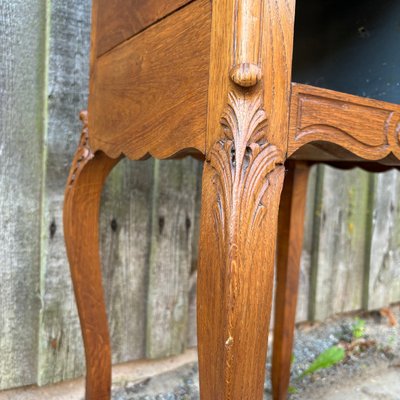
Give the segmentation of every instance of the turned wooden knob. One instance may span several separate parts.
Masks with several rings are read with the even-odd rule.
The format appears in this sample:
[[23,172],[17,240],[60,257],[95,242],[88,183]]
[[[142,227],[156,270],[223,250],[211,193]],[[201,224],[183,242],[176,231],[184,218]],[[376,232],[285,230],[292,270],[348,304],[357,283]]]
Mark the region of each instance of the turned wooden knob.
[[262,73],[260,68],[257,64],[249,63],[242,63],[235,66],[231,69],[230,73],[230,77],[233,82],[242,87],[251,87],[256,85],[260,81],[262,77]]

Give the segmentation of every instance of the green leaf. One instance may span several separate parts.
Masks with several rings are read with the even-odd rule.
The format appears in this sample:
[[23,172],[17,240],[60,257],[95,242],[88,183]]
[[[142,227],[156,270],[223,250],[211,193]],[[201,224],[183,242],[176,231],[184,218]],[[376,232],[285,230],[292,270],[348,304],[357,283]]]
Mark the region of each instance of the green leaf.
[[365,336],[365,325],[366,321],[362,319],[358,318],[356,318],[356,320],[352,327],[352,332],[353,338],[358,339],[359,339]]
[[306,371],[303,372],[302,377],[313,373],[321,369],[328,368],[340,362],[344,359],[345,355],[345,350],[341,347],[337,346],[333,346],[322,353],[316,358]]

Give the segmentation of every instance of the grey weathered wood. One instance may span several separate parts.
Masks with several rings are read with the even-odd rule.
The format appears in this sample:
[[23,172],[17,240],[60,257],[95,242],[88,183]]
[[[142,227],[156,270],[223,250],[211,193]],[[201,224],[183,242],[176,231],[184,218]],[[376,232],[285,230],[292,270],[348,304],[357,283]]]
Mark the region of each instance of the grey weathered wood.
[[308,183],[305,217],[303,247],[301,258],[300,277],[296,318],[296,322],[306,321],[308,318],[309,295],[311,264],[312,245],[313,245],[312,236],[314,217],[313,219],[314,213],[316,190],[317,172],[317,166],[312,166],[310,173]]
[[316,169],[314,201],[312,208],[313,213],[311,217],[312,221],[310,256],[309,272],[308,305],[307,320],[312,320],[315,315],[317,288],[317,283],[319,264],[319,245],[320,243],[319,238],[321,226],[322,205],[323,199],[324,179],[325,167],[322,165],[317,165]]
[[45,2],[38,0],[0,0],[0,174],[0,368],[0,389],[36,383],[37,365],[37,342],[40,301],[39,296],[40,218],[42,170],[43,101],[45,69]]
[[147,357],[154,358],[168,356],[182,352],[186,346],[186,338],[188,315],[188,288],[191,265],[191,255],[196,187],[196,161],[190,158],[184,160],[162,161],[155,161],[151,250],[149,272],[149,285],[147,315]]
[[192,239],[191,262],[191,269],[189,281],[189,309],[187,333],[187,347],[193,347],[197,346],[197,325],[196,321],[197,315],[196,301],[197,279],[198,250],[200,229],[201,201],[201,191],[202,177],[203,163],[198,162],[196,176],[197,174],[197,182],[195,200],[194,218]]
[[[80,124],[78,117],[79,110],[86,107],[88,84],[88,66],[90,27],[90,1],[80,2],[76,0],[62,1],[52,1],[49,59],[49,78],[48,125],[45,204],[43,218],[42,299],[43,305],[40,330],[39,383],[45,384],[80,376],[84,370],[83,351],[68,265],[65,254],[62,230],[62,207],[64,186],[69,166],[79,138]],[[151,213],[152,161],[133,163],[124,160],[112,173],[106,184],[101,207],[101,250],[103,258],[104,282],[112,341],[114,362],[122,362],[143,357],[145,352],[146,290],[149,246],[148,234]]]
[[400,218],[400,177],[398,171],[389,171],[374,177],[376,190],[374,195],[372,230],[371,237],[368,280],[366,287],[368,297],[365,306],[369,309],[377,309],[388,306],[389,304],[400,300],[400,225],[398,222]]
[[56,0],[50,3],[48,66],[47,108],[48,106],[47,123],[44,198],[42,213],[42,228],[41,298],[42,304],[39,337],[39,360],[38,383],[42,385],[79,376],[84,372],[83,351],[80,329],[65,250],[62,223],[63,192],[71,160],[79,139],[81,127],[78,117],[80,110],[86,107],[88,87],[88,71],[90,24],[90,1]]
[[[49,59],[49,83],[48,153],[46,168],[45,204],[43,218],[42,296],[43,306],[40,329],[39,384],[51,383],[81,375],[84,369],[82,343],[62,236],[61,215],[64,184],[69,165],[79,137],[80,126],[77,116],[80,108],[85,108],[87,92],[89,39],[90,25],[90,1],[80,2],[75,0],[52,2]],[[105,289],[112,341],[114,362],[122,362],[143,357],[145,353],[145,340],[146,322],[149,244],[152,186],[152,161],[130,163],[126,160],[121,163],[111,175],[106,185],[102,201],[101,218],[101,244]],[[168,252],[165,256],[162,250],[158,253],[161,259],[167,259],[169,254],[177,255],[179,259],[172,263],[186,272],[191,252],[184,243],[176,253],[172,249],[179,238],[164,236],[160,248]],[[191,170],[183,173],[182,187],[189,195],[178,195],[181,199],[189,197],[188,219],[192,218],[194,197],[193,186],[194,161],[183,161],[172,165],[185,165]],[[186,331],[187,310],[182,313],[181,327],[172,333],[170,337],[181,337]],[[187,287],[175,294],[175,300],[182,305],[182,311],[187,307]],[[170,220],[167,216],[169,230],[174,231],[177,223],[186,230],[187,220]],[[166,175],[162,179],[179,179],[181,167],[166,167],[172,171],[172,176]],[[187,278],[178,284],[180,288],[184,287]],[[192,228],[188,228],[189,240]],[[153,346],[158,346],[157,342],[152,341]]]
[[149,159],[145,161],[135,161],[123,160],[112,172],[108,178],[102,198],[101,221],[100,227],[101,235],[101,255],[103,263],[103,285],[105,289],[110,332],[112,344],[112,354],[114,363],[143,358],[145,354],[146,324],[146,306],[148,279],[148,263],[150,247],[150,237],[152,206],[153,160]]
[[320,204],[315,208],[314,241],[311,287],[310,291],[311,313],[310,318],[320,320],[336,313],[362,309],[362,294],[364,270],[366,213],[368,202],[369,179],[367,172],[356,169],[349,171],[339,171],[329,167],[324,167]]

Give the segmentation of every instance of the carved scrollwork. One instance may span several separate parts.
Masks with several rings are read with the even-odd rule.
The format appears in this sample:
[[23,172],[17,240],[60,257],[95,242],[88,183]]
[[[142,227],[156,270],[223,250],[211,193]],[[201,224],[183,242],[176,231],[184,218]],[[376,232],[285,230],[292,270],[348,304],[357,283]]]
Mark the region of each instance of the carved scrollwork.
[[86,163],[91,160],[94,156],[89,144],[88,114],[88,111],[81,111],[80,118],[83,124],[80,141],[79,145],[74,157],[71,170],[70,175],[68,179],[68,185],[73,186],[77,176]]

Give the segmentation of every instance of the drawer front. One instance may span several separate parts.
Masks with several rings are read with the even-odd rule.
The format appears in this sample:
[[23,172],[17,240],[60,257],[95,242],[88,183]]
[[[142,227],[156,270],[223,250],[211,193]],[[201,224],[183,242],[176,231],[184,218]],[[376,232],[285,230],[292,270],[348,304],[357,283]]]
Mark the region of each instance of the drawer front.
[[123,43],[96,60],[90,82],[89,115],[90,143],[94,150],[102,150],[113,157],[123,153],[133,159],[142,158],[150,154],[159,158],[171,157],[183,150],[187,151],[191,149],[204,153],[207,115],[207,106],[211,21],[211,4],[209,0],[197,0]]
[[190,2],[192,0],[95,0],[97,3],[95,8],[97,11],[96,21],[97,27],[97,35],[96,42],[97,56],[101,55],[122,42],[181,7]]

